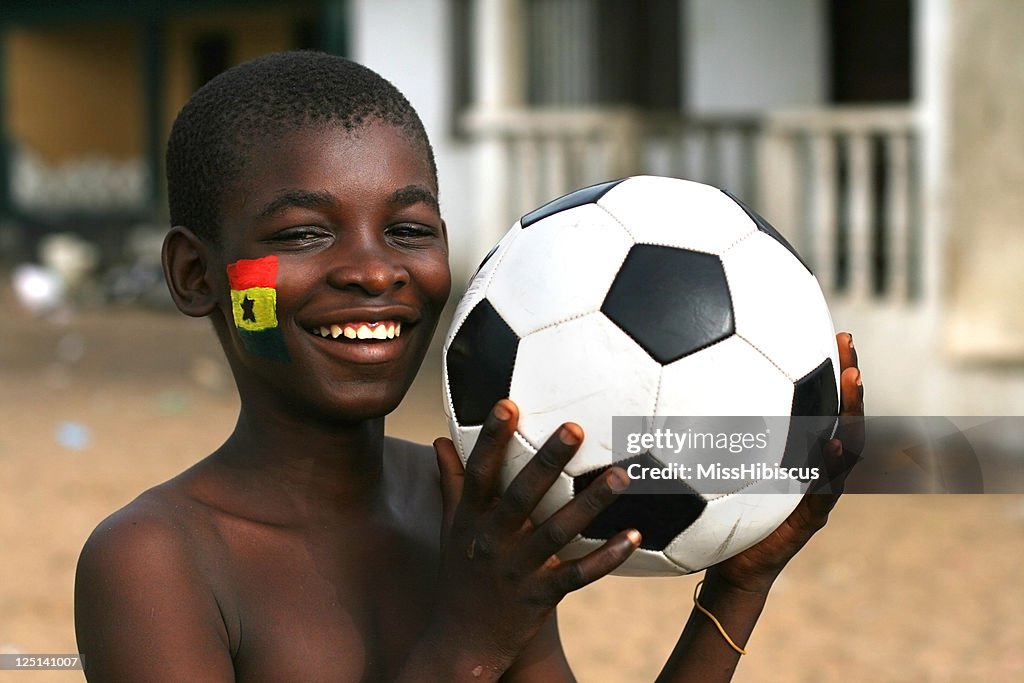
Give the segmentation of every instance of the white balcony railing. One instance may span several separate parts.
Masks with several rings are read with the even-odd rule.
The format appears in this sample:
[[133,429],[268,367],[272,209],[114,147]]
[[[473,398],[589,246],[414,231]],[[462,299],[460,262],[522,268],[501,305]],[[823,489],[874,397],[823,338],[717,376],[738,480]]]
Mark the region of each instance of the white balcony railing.
[[778,113],[763,117],[690,117],[644,113],[629,109],[555,110],[512,110],[467,116],[464,124],[472,136],[490,150],[484,175],[503,188],[490,196],[502,206],[489,205],[480,225],[488,227],[495,217],[520,215],[550,199],[587,184],[638,173],[649,173],[687,178],[724,187],[751,204],[788,237],[810,263],[830,298],[854,301],[915,301],[925,297],[920,177],[916,170],[920,133],[909,108],[834,109]]
[[921,217],[922,190],[918,164],[921,135],[912,110],[907,107],[872,107],[780,112],[767,116],[763,124],[759,176],[762,189],[760,208],[786,229],[826,289],[855,301],[884,299],[891,301],[922,300],[925,296],[924,234]]

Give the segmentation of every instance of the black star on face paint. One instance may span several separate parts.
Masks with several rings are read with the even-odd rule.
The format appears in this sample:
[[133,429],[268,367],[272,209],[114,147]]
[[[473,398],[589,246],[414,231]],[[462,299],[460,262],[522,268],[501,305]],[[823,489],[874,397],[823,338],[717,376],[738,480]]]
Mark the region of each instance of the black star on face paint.
[[241,303],[242,315],[243,320],[255,323],[256,321],[256,317],[254,311],[254,302],[247,294]]

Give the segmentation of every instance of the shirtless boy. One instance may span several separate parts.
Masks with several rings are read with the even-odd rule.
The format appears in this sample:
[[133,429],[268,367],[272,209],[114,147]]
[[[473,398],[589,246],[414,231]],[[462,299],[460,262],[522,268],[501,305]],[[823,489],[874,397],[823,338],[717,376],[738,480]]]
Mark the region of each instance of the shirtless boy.
[[[173,299],[183,314],[210,318],[232,369],[242,403],[237,424],[223,446],[177,477],[148,491],[98,525],[82,552],[76,580],[76,629],[86,674],[92,681],[572,681],[558,636],[554,607],[566,593],[606,575],[636,548],[639,534],[628,529],[584,559],[561,563],[553,555],[622,491],[625,474],[613,469],[539,528],[528,522],[529,513],[584,437],[578,425],[564,424],[504,494],[496,482],[504,445],[515,429],[517,408],[507,400],[495,406],[465,472],[449,440],[439,439],[432,448],[384,437],[384,417],[399,404],[420,366],[450,289],[446,226],[441,218],[433,154],[421,123],[405,97],[373,72],[340,58],[312,53],[287,53],[265,57],[225,72],[198,91],[178,116],[169,139],[167,173],[172,226],[164,244],[163,265]],[[766,541],[708,571],[701,599],[739,646],[746,642],[776,575],[826,519],[836,495],[808,495],[788,521]],[[693,612],[661,680],[729,680],[739,656],[706,616]],[[849,335],[840,335],[844,412],[862,414],[859,372]],[[835,440],[824,449],[827,463],[838,473],[848,456]]]

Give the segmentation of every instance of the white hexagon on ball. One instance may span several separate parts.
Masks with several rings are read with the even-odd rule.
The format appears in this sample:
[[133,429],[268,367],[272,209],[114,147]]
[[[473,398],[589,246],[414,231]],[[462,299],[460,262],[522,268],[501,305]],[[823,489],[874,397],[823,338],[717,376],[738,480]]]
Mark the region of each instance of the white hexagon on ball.
[[681,248],[713,254],[718,254],[758,229],[739,205],[719,189],[708,185],[674,178],[647,176],[637,176],[628,179],[609,190],[598,202],[626,228],[636,243],[651,244]]
[[572,477],[610,464],[612,460],[612,415],[649,415],[654,410],[660,365],[630,338],[602,314],[597,312],[542,330],[520,340],[511,385],[510,398],[521,407],[519,430],[531,445],[538,449],[565,421],[578,422],[585,432],[584,443],[564,471]]
[[[520,337],[565,320],[598,310],[632,242],[625,230],[604,211],[594,204],[587,204],[554,214],[524,228],[505,254],[496,276],[487,289],[487,297],[501,316]],[[504,272],[516,273],[514,277],[501,277]]]
[[834,333],[823,333],[825,326],[831,331],[832,323],[826,302],[816,280],[803,264],[775,239],[761,232],[756,232],[721,255],[733,302],[736,333],[769,358],[793,381],[799,380],[834,353],[835,344]]

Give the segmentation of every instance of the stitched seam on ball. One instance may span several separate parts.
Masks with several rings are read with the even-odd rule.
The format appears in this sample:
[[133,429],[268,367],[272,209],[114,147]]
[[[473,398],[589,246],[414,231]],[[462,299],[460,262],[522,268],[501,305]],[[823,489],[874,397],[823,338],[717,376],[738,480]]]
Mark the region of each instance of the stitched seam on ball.
[[651,410],[651,414],[652,418],[656,416],[658,411],[658,407],[660,402],[660,394],[663,382],[663,377],[665,369],[665,366],[661,366],[658,373],[657,387],[655,392],[654,403]]
[[[509,243],[504,249],[500,249],[492,256],[495,260],[489,274],[486,275],[485,283],[483,288],[484,292],[484,298],[486,298],[487,292],[492,281],[496,274],[498,269],[514,243],[519,237],[523,228],[520,227],[518,232],[514,233],[515,236],[511,239]],[[499,245],[501,241],[499,238]]]
[[741,243],[758,235],[760,232],[755,223],[755,229],[751,232],[742,236],[734,241],[723,249],[717,254],[720,259],[725,256],[726,253],[737,246]]
[[[616,277],[613,277],[602,297],[601,301],[595,309],[583,311],[566,317],[560,318],[542,326],[531,330],[520,337],[520,341],[531,335],[568,322],[582,318],[595,313],[601,313],[601,308]],[[626,249],[618,263],[614,265],[613,272],[617,275],[621,269],[626,257],[633,245]],[[595,204],[597,206],[614,220],[618,223],[614,216],[605,209]],[[627,236],[632,237],[627,230]],[[618,224],[624,228],[621,223]]]
[[764,358],[782,374],[788,380],[795,383],[800,378],[793,378],[777,363],[761,349],[750,340],[746,338],[743,334],[736,332],[733,334],[741,339]]
[[521,337],[520,340],[521,341],[533,335],[551,328],[576,320],[584,318],[591,315],[599,314],[603,315],[600,308],[579,313],[563,318],[557,320],[536,329],[532,330]]
[[595,206],[596,206],[611,218],[614,222],[620,226],[633,243],[635,245],[637,242],[637,238],[622,221],[605,207],[595,201]]
[[[489,273],[484,276],[484,283],[481,288],[482,294],[480,299],[458,323],[458,327],[449,333],[449,338],[454,337],[461,329],[473,308],[482,301],[487,298],[487,294],[491,283],[496,274],[498,269],[514,243],[518,238],[520,233],[518,231],[506,247],[493,254],[491,258],[495,259]],[[473,277],[467,285],[466,289],[463,293],[463,297],[469,289],[476,277]],[[501,238],[503,239],[509,235],[507,234]]]
[[[462,436],[462,431],[457,428],[454,431],[456,437],[458,441],[457,448],[457,453],[461,454],[465,452],[465,447]],[[462,464],[465,466],[465,463]]]

